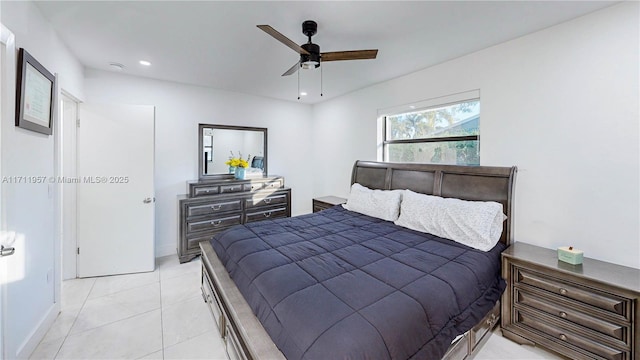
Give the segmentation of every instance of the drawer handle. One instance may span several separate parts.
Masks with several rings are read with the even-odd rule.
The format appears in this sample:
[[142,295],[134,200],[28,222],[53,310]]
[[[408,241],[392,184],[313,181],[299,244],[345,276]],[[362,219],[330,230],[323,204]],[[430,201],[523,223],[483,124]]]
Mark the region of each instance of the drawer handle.
[[486,325],[488,325],[488,327],[493,328],[493,327],[497,322],[498,318],[499,317],[494,314],[492,314],[490,318],[486,320]]
[[211,224],[215,226],[219,226],[220,225],[222,221],[220,220],[216,221],[211,221]]
[[561,340],[565,341],[567,340],[567,336],[564,334],[560,334],[559,337]]
[[271,198],[267,198],[265,200],[264,198],[264,202],[267,204],[270,204],[272,200]]
[[566,291],[568,290],[564,288],[560,288],[559,291],[560,294],[565,295],[566,295],[568,291]]
[[204,190],[205,193],[208,193],[212,190]]
[[567,317],[567,313],[563,311],[562,310],[559,314],[560,317],[565,318]]
[[222,205],[220,204],[218,205],[212,205],[211,208],[216,211],[221,209]]
[[235,187],[230,187],[230,189],[229,187],[230,191],[234,191],[235,189]]
[[267,212],[262,214],[267,218],[268,218],[270,217],[272,213],[271,212]]

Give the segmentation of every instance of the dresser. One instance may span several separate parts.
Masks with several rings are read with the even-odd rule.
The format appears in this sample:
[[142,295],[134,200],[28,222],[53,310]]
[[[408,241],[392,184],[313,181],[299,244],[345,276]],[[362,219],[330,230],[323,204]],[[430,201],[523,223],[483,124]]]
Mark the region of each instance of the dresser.
[[232,226],[257,221],[291,216],[291,189],[284,187],[284,178],[277,176],[270,176],[257,179],[243,180],[228,179],[213,181],[193,181],[187,183],[187,194],[178,197],[179,209],[179,232],[177,250],[180,263],[189,261],[200,254],[199,242],[210,240],[213,235]]
[[557,260],[557,251],[522,243],[515,243],[502,253],[502,275],[508,284],[502,299],[502,317],[501,321],[503,336],[522,344],[538,345],[549,349],[573,359],[640,359],[639,350],[640,329],[638,321],[640,290],[640,270],[587,258],[579,265],[573,265]]

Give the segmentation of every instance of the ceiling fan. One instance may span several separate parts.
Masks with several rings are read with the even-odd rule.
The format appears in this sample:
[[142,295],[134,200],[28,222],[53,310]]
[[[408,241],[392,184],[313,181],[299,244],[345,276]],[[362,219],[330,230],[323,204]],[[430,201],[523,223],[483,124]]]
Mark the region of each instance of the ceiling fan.
[[378,51],[377,49],[369,50],[358,50],[327,52],[321,53],[319,45],[312,43],[311,37],[317,33],[317,22],[310,20],[302,22],[302,33],[308,37],[308,42],[304,44],[299,45],[276,30],[268,25],[258,25],[256,26],[282,43],[300,54],[300,60],[281,76],[287,76],[293,74],[300,68],[308,69],[320,67],[321,62],[333,61],[352,60],[375,59]]

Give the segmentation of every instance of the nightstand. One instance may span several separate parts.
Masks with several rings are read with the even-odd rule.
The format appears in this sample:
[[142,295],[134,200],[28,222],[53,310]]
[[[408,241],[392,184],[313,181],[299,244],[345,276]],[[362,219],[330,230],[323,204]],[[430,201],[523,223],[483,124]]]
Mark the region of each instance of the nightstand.
[[333,206],[343,204],[347,202],[347,199],[339,197],[333,196],[327,196],[323,197],[313,198],[313,213],[320,211],[333,207]]
[[639,324],[640,270],[587,258],[579,265],[573,265],[557,260],[557,251],[523,243],[515,243],[502,253],[502,275],[508,284],[502,298],[502,314],[501,323],[503,336],[522,344],[537,345],[544,347],[573,359],[640,359],[640,329]]

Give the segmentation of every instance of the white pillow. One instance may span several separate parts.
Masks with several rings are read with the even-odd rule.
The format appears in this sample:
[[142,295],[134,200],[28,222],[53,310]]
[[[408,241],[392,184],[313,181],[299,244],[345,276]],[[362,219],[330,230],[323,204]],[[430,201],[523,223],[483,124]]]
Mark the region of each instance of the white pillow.
[[372,190],[357,183],[353,183],[349,196],[346,203],[342,206],[348,210],[389,221],[394,221],[398,219],[403,190]]
[[502,224],[506,217],[503,213],[502,204],[496,202],[470,201],[452,198],[445,198],[416,193],[409,190],[404,191],[400,215],[395,224],[418,231],[430,233],[439,237],[446,238],[483,251],[488,251],[496,245],[500,238],[503,228]]

